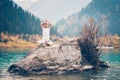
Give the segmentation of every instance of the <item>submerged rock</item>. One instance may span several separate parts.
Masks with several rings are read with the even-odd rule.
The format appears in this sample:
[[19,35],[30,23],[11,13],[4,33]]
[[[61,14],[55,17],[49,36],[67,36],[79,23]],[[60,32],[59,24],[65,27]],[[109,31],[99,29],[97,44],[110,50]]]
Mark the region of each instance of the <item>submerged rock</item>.
[[100,61],[99,63],[99,67],[102,69],[110,68],[110,65],[106,62]]

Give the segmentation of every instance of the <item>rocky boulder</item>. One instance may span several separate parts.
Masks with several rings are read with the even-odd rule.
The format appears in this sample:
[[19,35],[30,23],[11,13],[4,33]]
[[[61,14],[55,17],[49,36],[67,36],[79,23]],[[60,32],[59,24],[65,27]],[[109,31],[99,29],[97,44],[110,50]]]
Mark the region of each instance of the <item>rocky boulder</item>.
[[52,74],[56,73],[59,74],[64,73],[75,70],[80,70],[81,65],[80,64],[82,57],[81,59],[81,54],[79,49],[77,49],[76,45],[72,44],[61,44],[63,45],[56,46],[40,47],[37,48],[28,53],[28,55],[20,61],[16,63],[11,65],[8,69],[8,72],[21,75],[29,75],[46,74]]
[[[69,42],[71,43],[60,44],[59,46],[59,44],[52,46],[42,46],[35,49],[31,51],[20,61],[16,63],[11,65],[8,69],[8,72],[15,74],[22,75],[38,75],[55,74],[61,74],[77,72],[89,70],[94,69],[94,66],[88,64],[82,65],[81,66],[82,58],[79,46],[75,43],[74,45],[73,42]],[[102,68],[107,68],[109,67],[107,63],[103,62],[102,63],[101,61],[99,66]]]

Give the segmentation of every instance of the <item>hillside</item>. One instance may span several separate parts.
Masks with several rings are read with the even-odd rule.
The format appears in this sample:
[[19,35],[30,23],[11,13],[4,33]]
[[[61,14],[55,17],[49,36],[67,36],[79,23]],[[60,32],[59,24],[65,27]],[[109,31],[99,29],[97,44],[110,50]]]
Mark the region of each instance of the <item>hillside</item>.
[[120,11],[120,0],[93,0],[87,7],[82,9],[79,13],[75,14],[74,14],[70,16],[66,19],[64,19],[58,22],[56,25],[58,32],[62,34],[62,35],[69,36],[74,36],[78,34],[82,26],[86,24],[88,19],[92,17],[93,18],[96,20],[101,20],[101,25],[102,25],[101,29],[103,32],[107,32],[105,31],[108,30],[107,33],[114,34],[119,34],[120,36],[120,31],[119,33],[120,27],[119,28],[120,24],[120,15],[119,17]]
[[35,16],[28,12],[24,10],[15,3],[13,1],[9,0],[0,0],[0,32],[8,32],[10,34],[14,34],[12,33],[17,34],[41,34],[40,27],[39,28],[40,21],[41,20],[35,17]]
[[[14,2],[11,0],[0,0],[0,33],[2,32],[6,33],[7,32],[10,34],[42,34],[42,31],[40,27],[40,21],[41,21],[40,19],[36,17],[32,14],[27,11],[24,10]],[[56,29],[54,28],[51,29],[51,34],[57,34]]]

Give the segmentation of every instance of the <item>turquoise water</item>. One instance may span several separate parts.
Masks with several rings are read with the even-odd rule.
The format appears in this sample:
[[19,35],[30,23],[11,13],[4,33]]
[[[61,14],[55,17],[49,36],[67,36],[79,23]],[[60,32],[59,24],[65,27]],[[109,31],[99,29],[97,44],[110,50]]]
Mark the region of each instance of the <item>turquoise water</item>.
[[20,60],[27,54],[29,50],[25,49],[18,49],[14,48],[16,49],[0,49],[0,80],[120,80],[120,49],[106,50],[105,49],[102,53],[101,59],[108,62],[111,66],[112,67],[106,70],[103,70],[95,72],[94,71],[86,72],[82,72],[74,74],[60,75],[48,75],[44,76],[46,75],[40,76],[31,76],[23,77],[25,76],[14,75],[7,73],[7,69],[9,65],[16,62]]

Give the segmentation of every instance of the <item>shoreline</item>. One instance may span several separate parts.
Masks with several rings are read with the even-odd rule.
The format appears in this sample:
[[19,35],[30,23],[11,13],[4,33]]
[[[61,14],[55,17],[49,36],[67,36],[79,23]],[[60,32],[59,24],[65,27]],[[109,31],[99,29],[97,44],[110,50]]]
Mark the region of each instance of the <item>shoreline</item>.
[[[30,48],[28,49],[32,48],[36,48],[40,46],[41,45],[37,43],[27,42],[18,43],[14,42],[8,42],[6,43],[0,42],[0,48]],[[101,49],[113,49],[120,48],[120,46],[116,46],[110,47],[106,46],[102,46]],[[101,48],[99,46],[96,48]]]
[[20,43],[14,42],[8,42],[6,43],[0,42],[0,48],[35,48],[39,46],[40,46],[40,44],[29,42],[24,42]]

